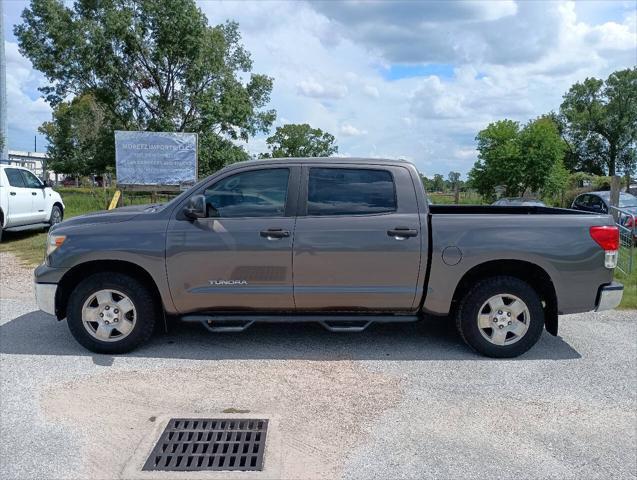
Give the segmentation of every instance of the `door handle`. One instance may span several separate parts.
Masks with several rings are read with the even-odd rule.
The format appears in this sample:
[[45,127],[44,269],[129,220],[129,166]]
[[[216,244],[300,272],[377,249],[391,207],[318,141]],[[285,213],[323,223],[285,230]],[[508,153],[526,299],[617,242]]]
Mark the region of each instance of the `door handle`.
[[260,236],[268,239],[269,240],[273,240],[285,238],[290,236],[290,232],[286,230],[280,229],[268,229],[260,232]]
[[16,196],[16,192],[12,192],[14,191],[10,192],[11,197],[12,196]]
[[407,227],[396,227],[395,229],[391,229],[387,231],[388,236],[392,237],[397,240],[404,240],[409,237],[415,237],[418,235],[418,231],[415,229],[411,229]]
[[32,195],[35,196],[37,195],[37,192],[31,192]]

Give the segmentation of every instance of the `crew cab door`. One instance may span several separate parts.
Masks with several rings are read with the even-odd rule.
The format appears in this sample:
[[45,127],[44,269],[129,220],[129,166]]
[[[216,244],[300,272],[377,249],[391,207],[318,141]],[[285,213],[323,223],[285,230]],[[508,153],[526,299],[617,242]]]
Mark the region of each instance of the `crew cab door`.
[[168,279],[173,300],[177,310],[183,313],[198,311],[235,311],[268,310],[282,311],[294,309],[292,274],[292,248],[300,171],[299,167],[270,166],[235,169],[192,192],[204,194],[209,216],[197,220],[187,219],[178,206],[169,223],[167,234],[166,263]]
[[303,168],[300,212],[305,213],[297,218],[294,246],[294,288],[297,310],[370,311],[410,311],[416,309],[418,302],[416,293],[421,266],[427,259],[420,256],[424,243],[415,189],[409,172],[405,167],[395,166],[317,165]]
[[23,177],[25,186],[31,197],[31,209],[32,221],[35,223],[48,221],[49,213],[46,209],[46,194],[44,186],[40,180],[31,172],[27,170],[21,169],[20,172]]
[[35,222],[34,218],[35,216],[32,209],[32,200],[31,189],[27,189],[21,170],[17,168],[5,168],[4,170],[8,183],[7,187],[8,193],[7,197],[8,205],[5,222],[5,227],[27,225]]

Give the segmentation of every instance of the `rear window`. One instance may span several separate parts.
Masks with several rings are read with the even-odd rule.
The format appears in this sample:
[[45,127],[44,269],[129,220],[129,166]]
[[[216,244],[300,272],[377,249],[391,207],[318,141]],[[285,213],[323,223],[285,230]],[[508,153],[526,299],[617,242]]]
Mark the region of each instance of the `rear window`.
[[575,201],[575,205],[580,206],[587,206],[589,202],[590,198],[590,196],[588,195],[581,195],[577,197]]
[[390,172],[386,170],[331,168],[311,168],[309,173],[307,214],[311,216],[340,215],[353,215],[376,214],[394,212],[397,208],[395,188],[393,178]]
[[637,197],[631,194],[622,192],[620,195],[619,202],[619,206],[620,208],[625,207],[637,207]]

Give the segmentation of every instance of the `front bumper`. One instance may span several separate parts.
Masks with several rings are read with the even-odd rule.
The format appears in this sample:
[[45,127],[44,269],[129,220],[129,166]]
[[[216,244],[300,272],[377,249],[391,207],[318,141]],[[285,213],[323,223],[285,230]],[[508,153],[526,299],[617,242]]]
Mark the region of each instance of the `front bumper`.
[[38,283],[34,283],[36,300],[39,309],[51,315],[55,315],[55,299],[57,288],[57,284]]
[[601,311],[615,309],[621,302],[624,288],[621,283],[613,282],[611,284],[600,287],[597,300],[595,311]]

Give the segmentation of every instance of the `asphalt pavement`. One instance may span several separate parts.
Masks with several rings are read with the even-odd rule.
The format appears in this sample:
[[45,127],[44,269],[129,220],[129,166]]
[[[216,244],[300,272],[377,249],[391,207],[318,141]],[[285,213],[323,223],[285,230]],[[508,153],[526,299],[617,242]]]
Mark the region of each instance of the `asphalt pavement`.
[[[332,334],[315,325],[260,325],[239,334],[211,334],[196,325],[180,325],[167,334],[155,335],[149,344],[126,356],[94,355],[77,345],[64,323],[37,310],[30,291],[25,287],[0,291],[0,479],[65,478],[129,478],[156,435],[159,419],[183,415],[214,416],[242,410],[247,416],[273,419],[272,441],[265,458],[268,473],[254,473],[245,478],[395,479],[399,478],[624,479],[637,478],[637,311],[617,311],[561,317],[559,338],[545,333],[537,346],[519,359],[495,360],[478,356],[461,343],[448,320],[436,319],[418,324],[376,325],[362,333]],[[161,478],[198,478],[196,474],[169,475]]]

